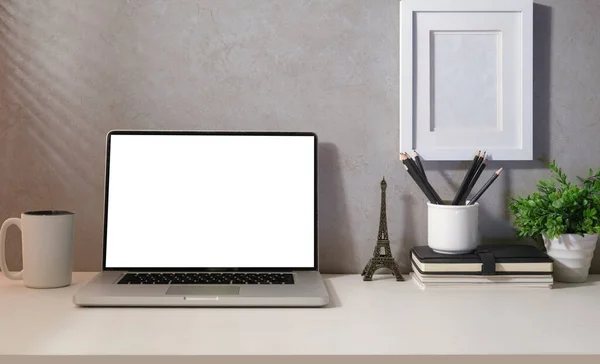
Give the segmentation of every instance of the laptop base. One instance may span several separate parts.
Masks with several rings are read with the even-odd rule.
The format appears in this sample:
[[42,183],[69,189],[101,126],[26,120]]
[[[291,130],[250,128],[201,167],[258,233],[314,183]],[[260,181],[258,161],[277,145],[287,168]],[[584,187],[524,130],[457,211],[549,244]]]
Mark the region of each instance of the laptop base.
[[294,276],[294,284],[280,284],[272,285],[246,284],[242,285],[230,284],[219,285],[188,284],[184,285],[174,284],[127,285],[116,283],[128,272],[112,271],[106,271],[98,274],[76,292],[72,302],[78,306],[91,307],[190,307],[323,307],[329,303],[329,296],[322,277],[318,271],[302,271],[292,272]]

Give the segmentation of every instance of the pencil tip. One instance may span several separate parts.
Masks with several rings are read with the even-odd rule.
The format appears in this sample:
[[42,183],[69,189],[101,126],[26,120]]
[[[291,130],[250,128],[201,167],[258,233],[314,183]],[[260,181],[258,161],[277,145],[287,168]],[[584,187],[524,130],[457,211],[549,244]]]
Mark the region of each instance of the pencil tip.
[[503,168],[502,166],[501,168],[496,171],[496,173],[498,176],[501,172],[502,174]]

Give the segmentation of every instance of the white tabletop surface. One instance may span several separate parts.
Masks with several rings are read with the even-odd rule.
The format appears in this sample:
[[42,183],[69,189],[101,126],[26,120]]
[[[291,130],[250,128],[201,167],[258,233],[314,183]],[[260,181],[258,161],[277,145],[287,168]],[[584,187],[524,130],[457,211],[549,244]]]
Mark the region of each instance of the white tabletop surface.
[[40,290],[26,288],[18,281],[10,281],[0,274],[0,354],[134,354],[138,355],[171,354],[505,354],[600,354],[600,276],[591,276],[588,283],[575,285],[558,284],[552,289],[534,288],[449,288],[420,290],[405,274],[406,282],[396,282],[388,276],[377,276],[373,282],[364,282],[359,275],[326,275],[326,283],[332,297],[330,306],[323,308],[297,309],[179,308],[80,308],[73,305],[71,297],[80,285],[92,277],[95,273],[75,273],[73,286],[58,289]]

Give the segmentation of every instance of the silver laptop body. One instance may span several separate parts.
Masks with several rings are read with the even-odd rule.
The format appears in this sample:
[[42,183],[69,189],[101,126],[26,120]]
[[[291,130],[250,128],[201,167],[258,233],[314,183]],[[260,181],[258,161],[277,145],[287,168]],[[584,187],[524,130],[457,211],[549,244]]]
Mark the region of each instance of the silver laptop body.
[[74,304],[81,306],[158,306],[318,307],[328,305],[329,295],[318,269],[317,182],[317,135],[305,132],[156,131],[132,131],[116,130],[108,133],[106,143],[105,197],[102,271],[79,289],[73,297]]

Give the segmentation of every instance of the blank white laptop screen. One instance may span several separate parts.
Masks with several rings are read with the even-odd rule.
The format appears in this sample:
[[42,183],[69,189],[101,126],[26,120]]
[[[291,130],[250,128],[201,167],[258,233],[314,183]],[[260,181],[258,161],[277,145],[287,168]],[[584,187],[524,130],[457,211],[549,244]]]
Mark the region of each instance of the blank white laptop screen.
[[304,135],[213,135],[209,134],[195,135],[150,134],[136,135],[113,134],[110,138],[106,224],[105,268],[312,268],[315,263],[315,137]]

